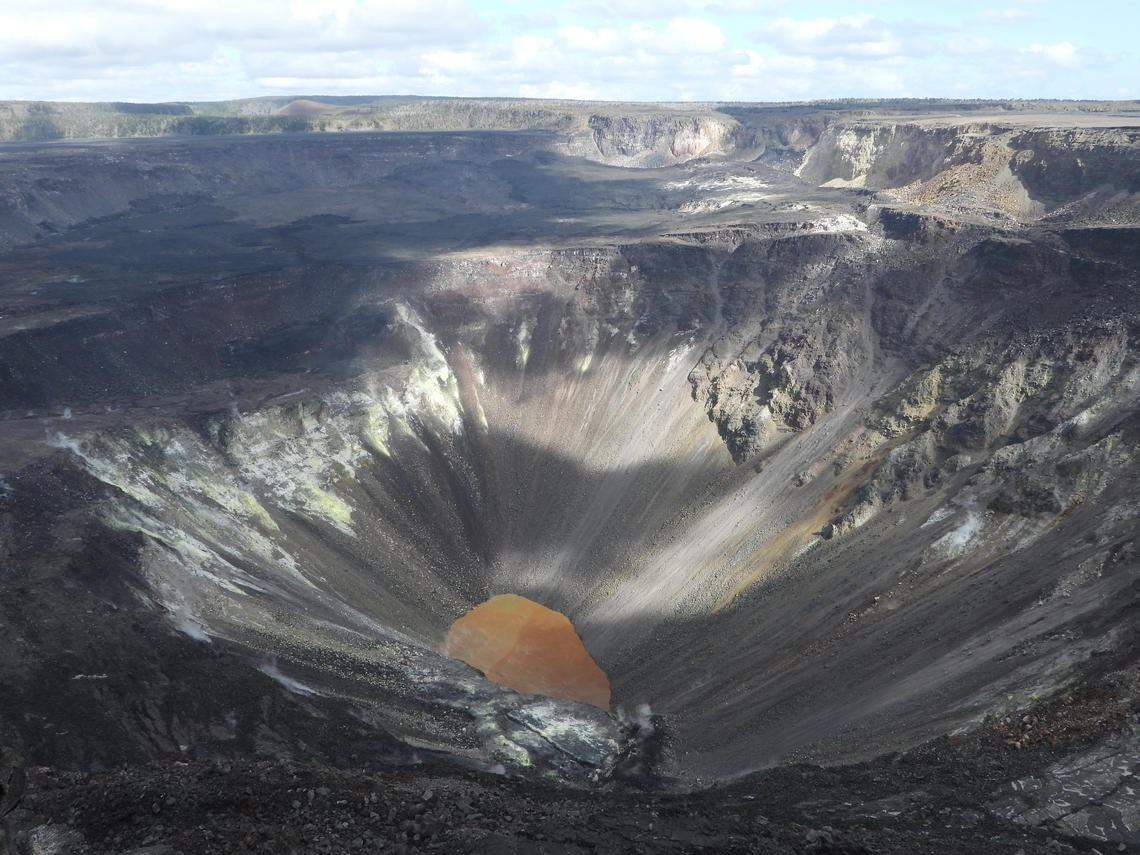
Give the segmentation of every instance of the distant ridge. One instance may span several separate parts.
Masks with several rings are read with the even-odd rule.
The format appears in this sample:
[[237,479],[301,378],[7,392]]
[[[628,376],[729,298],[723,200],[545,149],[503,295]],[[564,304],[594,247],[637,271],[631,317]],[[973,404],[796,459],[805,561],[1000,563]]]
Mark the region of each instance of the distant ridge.
[[321,132],[425,130],[541,130],[568,132],[586,129],[594,117],[659,114],[675,117],[716,117],[748,123],[749,119],[815,113],[851,118],[863,113],[890,111],[901,114],[976,113],[1049,113],[1140,114],[1140,101],[1074,101],[937,99],[844,99],[808,102],[743,102],[631,103],[497,98],[470,99],[420,96],[364,96],[286,95],[213,102],[171,102],[167,103],[0,101],[0,141],[35,141],[191,135],[254,134]]

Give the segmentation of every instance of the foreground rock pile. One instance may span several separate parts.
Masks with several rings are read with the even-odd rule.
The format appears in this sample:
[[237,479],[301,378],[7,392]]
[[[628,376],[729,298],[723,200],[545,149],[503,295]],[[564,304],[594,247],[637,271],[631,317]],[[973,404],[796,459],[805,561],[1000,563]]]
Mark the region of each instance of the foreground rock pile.
[[[432,763],[383,769],[343,768],[280,759],[202,760],[133,766],[97,773],[30,767],[22,803],[4,797],[12,828],[11,855],[221,855],[225,853],[447,853],[579,855],[583,853],[815,853],[837,855],[974,853],[1016,855],[1132,852],[1140,845],[1140,821],[1123,792],[1140,769],[1140,670],[1135,664],[1113,667],[1059,699],[1040,701],[1021,718],[1038,723],[1047,738],[1010,740],[1011,717],[996,717],[971,733],[939,739],[910,751],[852,765],[824,768],[803,764],[757,772],[730,784],[694,791],[661,782],[651,788],[634,786],[574,789]],[[10,753],[8,783],[24,778],[19,759]]]
[[385,771],[341,770],[280,761],[196,762],[131,768],[100,774],[31,769],[28,795],[17,813],[16,855],[123,853],[159,855],[253,852],[299,853],[403,853],[426,852],[512,853],[722,852],[729,853],[1058,853],[1127,851],[1129,844],[1106,841],[1096,846],[1055,828],[1019,825],[982,808],[979,799],[1005,788],[1009,779],[1048,760],[1051,749],[1015,750],[995,739],[938,742],[918,751],[849,768],[790,767],[755,776],[726,788],[686,796],[643,792],[591,794],[536,786],[533,782],[437,767]]

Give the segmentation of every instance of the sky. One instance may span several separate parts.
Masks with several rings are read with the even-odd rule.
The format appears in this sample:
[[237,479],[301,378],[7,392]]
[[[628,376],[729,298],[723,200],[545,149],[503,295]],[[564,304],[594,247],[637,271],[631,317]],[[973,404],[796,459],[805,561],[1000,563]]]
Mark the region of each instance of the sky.
[[1140,3],[1099,0],[898,1],[747,0],[287,0],[0,0],[0,99],[115,101],[217,100],[280,94],[442,95],[664,101],[776,101],[854,97],[922,97],[1140,99]]

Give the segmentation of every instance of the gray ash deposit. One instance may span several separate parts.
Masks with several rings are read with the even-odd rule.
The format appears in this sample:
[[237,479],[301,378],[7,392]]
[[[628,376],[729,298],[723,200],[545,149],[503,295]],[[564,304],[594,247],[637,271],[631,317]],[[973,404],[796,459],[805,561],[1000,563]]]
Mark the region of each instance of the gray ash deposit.
[[[731,106],[690,111],[561,105],[527,125],[518,113],[426,112],[413,130],[0,144],[0,744],[16,749],[34,771],[25,804],[8,818],[26,851],[49,832],[77,850],[229,851],[261,826],[194,838],[189,813],[144,836],[164,809],[117,827],[97,806],[175,783],[204,798],[211,778],[318,809],[311,787],[344,787],[368,807],[376,781],[431,789],[509,809],[500,788],[549,788],[598,829],[610,797],[640,826],[612,845],[668,848],[646,828],[686,798],[694,816],[727,817],[714,831],[668,821],[680,849],[803,851],[897,851],[934,817],[953,816],[927,851],[1140,843],[1135,811],[1069,822],[1084,806],[1044,804],[1089,758],[1136,757],[1140,366],[1137,362],[1140,131],[1133,116],[1092,105],[926,105],[855,109]],[[437,651],[453,619],[500,593],[516,593],[567,615],[612,685],[612,709],[514,692]],[[339,820],[378,827],[329,847],[527,847],[557,819],[511,824],[479,811],[400,806]],[[1133,772],[1105,761],[1089,802]],[[551,853],[605,844],[566,838]],[[69,820],[57,792],[81,794]],[[309,852],[299,833],[280,844]]]

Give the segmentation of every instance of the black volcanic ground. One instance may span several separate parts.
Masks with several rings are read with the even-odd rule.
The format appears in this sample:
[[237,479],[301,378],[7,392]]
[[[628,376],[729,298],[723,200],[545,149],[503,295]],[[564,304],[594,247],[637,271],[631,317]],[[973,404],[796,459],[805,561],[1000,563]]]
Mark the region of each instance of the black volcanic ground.
[[[836,108],[584,106],[526,121],[505,104],[473,130],[434,103],[421,107],[419,130],[0,143],[0,738],[32,771],[27,796],[8,816],[16,852],[381,851],[1047,851],[1140,845],[1137,645],[1138,311],[1140,145],[1135,117],[1117,105],[923,105]],[[612,683],[613,709],[515,693],[437,652],[452,619],[499,593],[518,593],[568,615]]]

